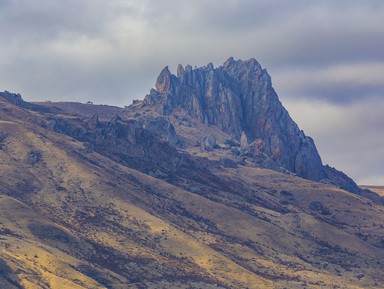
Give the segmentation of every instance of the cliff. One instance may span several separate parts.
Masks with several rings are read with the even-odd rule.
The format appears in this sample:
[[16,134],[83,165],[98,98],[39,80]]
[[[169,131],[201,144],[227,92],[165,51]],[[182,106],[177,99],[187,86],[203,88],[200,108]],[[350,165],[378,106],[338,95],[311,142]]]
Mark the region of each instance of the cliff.
[[304,134],[290,116],[279,100],[278,96],[272,86],[271,79],[266,70],[254,59],[243,61],[230,58],[221,66],[215,69],[212,64],[194,69],[188,64],[184,69],[180,64],[177,70],[177,76],[172,74],[166,66],[157,78],[156,90],[152,90],[144,101],[144,105],[155,106],[158,113],[168,116],[182,108],[191,118],[198,121],[207,126],[216,127],[236,140],[240,141],[241,136],[246,137],[248,148],[244,148],[249,156],[271,160],[274,164],[283,168],[304,178],[319,181],[325,177],[322,162],[313,140]]

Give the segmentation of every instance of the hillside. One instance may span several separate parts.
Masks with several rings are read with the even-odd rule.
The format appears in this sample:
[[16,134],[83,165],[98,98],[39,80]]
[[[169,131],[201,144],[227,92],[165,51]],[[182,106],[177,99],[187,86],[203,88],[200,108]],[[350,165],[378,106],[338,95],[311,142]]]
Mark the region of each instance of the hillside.
[[[243,128],[251,129],[243,123],[236,130],[226,129],[217,122],[204,122],[190,114],[187,109],[174,102],[164,114],[163,100],[173,95],[160,84],[166,82],[158,80],[157,91],[124,109],[113,107],[74,103],[26,103],[18,95],[3,93],[0,97],[0,288],[257,288],[384,288],[384,223],[382,199],[377,194],[342,190],[335,181],[341,180],[339,184],[350,182],[346,177],[315,162],[323,177],[322,181],[301,178],[318,175],[307,170],[293,171],[287,169],[311,168],[313,164],[302,162],[292,167],[283,167],[285,160],[279,153],[271,154],[274,141],[264,143],[265,150],[257,151],[257,139],[263,137],[249,132],[244,141]],[[296,155],[306,156],[315,150],[310,139],[298,131],[297,140],[291,140],[292,144],[303,140],[311,149],[296,148]],[[280,131],[280,125],[271,123],[269,127]],[[336,176],[325,182],[331,170]],[[308,172],[299,178],[300,172]]]
[[384,187],[382,186],[372,186],[365,185],[361,186],[362,188],[370,190],[378,194],[383,197],[384,197]]

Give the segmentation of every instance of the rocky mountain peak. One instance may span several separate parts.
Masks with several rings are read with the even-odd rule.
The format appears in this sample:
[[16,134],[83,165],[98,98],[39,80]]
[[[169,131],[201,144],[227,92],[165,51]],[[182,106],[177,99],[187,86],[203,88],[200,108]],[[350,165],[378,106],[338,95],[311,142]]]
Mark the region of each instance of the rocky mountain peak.
[[251,140],[255,140],[258,136],[253,126],[260,127],[254,121],[254,117],[260,115],[263,109],[272,111],[274,103],[278,102],[278,98],[272,87],[270,78],[266,70],[254,59],[244,61],[230,58],[221,66],[215,69],[211,62],[206,66],[193,69],[189,64],[184,68],[180,64],[177,69],[177,76],[170,73],[168,66],[164,68],[157,79],[156,88],[148,98],[157,98],[161,95],[162,102],[161,112],[166,115],[170,115],[176,108],[181,107],[185,109],[191,117],[195,118],[208,125],[217,125],[225,132],[237,139],[239,139],[243,130]]
[[255,148],[255,141],[258,148],[247,152],[255,157],[267,158],[269,163],[274,163],[273,168],[281,167],[308,179],[320,180],[324,177],[323,166],[319,155],[312,139],[308,137],[299,128],[282,105],[272,85],[271,79],[266,70],[253,58],[245,61],[230,57],[223,65],[215,68],[211,62],[206,66],[194,69],[189,65],[185,66],[179,65],[177,69],[177,76],[172,74],[168,67],[164,68],[157,79],[156,90],[152,90],[144,101],[145,105],[156,106],[158,112],[163,115],[170,116],[181,109],[191,118],[209,127],[216,127],[220,130],[239,142],[243,134],[246,138],[250,148]]
[[256,59],[252,58],[248,60],[245,61],[241,60],[234,60],[234,58],[233,57],[229,57],[224,63],[222,67],[227,71],[240,70],[245,69],[250,71],[254,71],[258,70],[261,71],[262,69],[261,65],[260,65]]
[[157,79],[156,84],[156,90],[160,93],[165,93],[169,91],[171,87],[171,80],[172,76],[170,71],[169,70],[168,66],[166,66],[161,72]]

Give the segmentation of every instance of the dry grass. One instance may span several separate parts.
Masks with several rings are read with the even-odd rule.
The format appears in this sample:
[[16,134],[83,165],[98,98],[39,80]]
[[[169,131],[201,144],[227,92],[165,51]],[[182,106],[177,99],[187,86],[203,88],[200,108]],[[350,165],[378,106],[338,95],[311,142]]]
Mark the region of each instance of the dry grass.
[[185,178],[171,184],[124,166],[85,148],[83,144],[63,135],[54,133],[28,121],[39,116],[1,103],[13,112],[13,116],[0,109],[0,130],[6,137],[1,141],[0,160],[0,259],[7,270],[0,268],[0,288],[18,288],[11,284],[19,284],[26,288],[173,288],[264,288],[384,288],[382,272],[384,255],[380,242],[384,239],[383,208],[363,198],[335,188],[272,171],[247,167],[211,169],[220,182],[203,175],[203,181],[199,182]]

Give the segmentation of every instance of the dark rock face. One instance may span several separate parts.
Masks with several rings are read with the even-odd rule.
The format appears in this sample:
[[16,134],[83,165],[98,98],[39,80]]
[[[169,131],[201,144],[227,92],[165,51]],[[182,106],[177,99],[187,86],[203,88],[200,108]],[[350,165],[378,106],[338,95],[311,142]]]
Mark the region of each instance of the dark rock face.
[[23,107],[27,108],[28,107],[28,103],[23,100],[20,94],[12,93],[8,91],[3,91],[5,92],[0,92],[0,97],[4,98],[4,99],[13,104],[17,106]]
[[213,149],[216,145],[216,139],[211,135],[206,135],[201,142],[201,149],[204,151],[209,151]]
[[32,110],[39,112],[49,112],[49,109],[45,108],[41,106],[24,101],[22,97],[19,93],[13,93],[6,90],[4,92],[0,92],[0,97],[4,99],[8,102],[19,107]]
[[75,122],[62,118],[52,117],[49,120],[50,129],[56,132],[68,135],[80,141],[89,143],[103,152],[112,152],[118,154],[124,154],[140,158],[148,158],[152,156],[153,160],[157,160],[157,158],[166,153],[155,149],[156,146],[163,146],[174,150],[180,145],[180,141],[173,127],[166,116],[150,117],[142,117],[135,119],[122,119],[119,115],[107,120],[100,120],[98,115],[96,114],[86,121],[82,120]]
[[363,190],[361,190],[355,182],[345,174],[342,172],[328,165],[324,165],[324,169],[326,176],[324,182],[328,182],[333,185],[345,190],[358,194],[362,194]]
[[177,109],[182,109],[193,118],[209,126],[216,126],[239,142],[243,133],[243,145],[246,136],[247,143],[253,148],[252,152],[256,155],[263,155],[267,157],[278,165],[302,177],[313,180],[320,180],[325,177],[322,162],[312,139],[303,133],[289,115],[279,100],[277,95],[272,86],[270,77],[255,59],[244,61],[230,58],[221,66],[215,69],[211,63],[204,67],[193,69],[188,64],[184,69],[180,64],[177,70],[177,76],[173,75],[166,66],[160,74],[156,83],[156,90],[152,90],[143,102],[147,105],[156,106],[159,113],[165,115],[170,115]]

